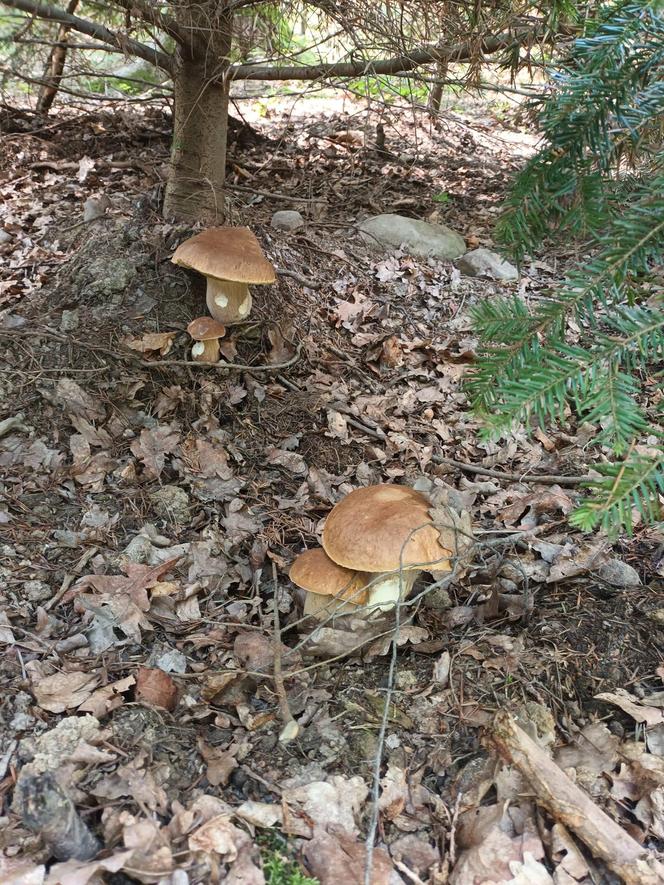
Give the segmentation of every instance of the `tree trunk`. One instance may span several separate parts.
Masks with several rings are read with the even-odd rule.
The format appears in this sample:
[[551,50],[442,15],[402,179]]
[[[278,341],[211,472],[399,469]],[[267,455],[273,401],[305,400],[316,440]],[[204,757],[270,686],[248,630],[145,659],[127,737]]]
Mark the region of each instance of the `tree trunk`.
[[[178,6],[177,23],[193,35],[191,47],[178,49],[174,79],[175,110],[170,170],[164,200],[164,215],[178,219],[200,221],[213,225],[224,223],[224,184],[228,122],[229,81],[223,76],[229,67],[232,36],[232,15],[225,10],[217,11],[221,4],[210,2],[198,3],[194,0],[186,0]],[[199,37],[200,33],[206,35],[204,42]]]
[[[36,106],[36,112],[47,116],[57,95],[58,89],[61,81],[67,54],[67,46],[69,27],[63,24],[58,29],[56,43],[51,49],[43,76],[43,82],[40,88]],[[73,14],[76,10],[79,0],[69,0],[66,10],[68,14]]]
[[443,93],[443,81],[447,79],[448,62],[437,62],[436,71],[437,82],[434,83],[429,94],[429,114],[432,119],[436,119],[440,111],[441,102]]

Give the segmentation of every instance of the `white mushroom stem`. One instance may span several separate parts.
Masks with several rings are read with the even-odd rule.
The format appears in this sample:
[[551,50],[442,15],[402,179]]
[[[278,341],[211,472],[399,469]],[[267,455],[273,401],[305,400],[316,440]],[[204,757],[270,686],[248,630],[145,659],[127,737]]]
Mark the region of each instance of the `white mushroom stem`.
[[240,322],[248,317],[252,304],[252,299],[247,284],[224,280],[211,277],[207,277],[206,303],[211,316],[225,325]]
[[204,341],[197,341],[192,347],[192,359],[197,362],[215,363],[219,361],[220,352],[219,339],[211,339]]
[[369,597],[367,607],[387,611],[393,609],[400,599],[404,600],[410,592],[420,571],[415,569],[400,572],[380,573],[373,573],[368,585]]

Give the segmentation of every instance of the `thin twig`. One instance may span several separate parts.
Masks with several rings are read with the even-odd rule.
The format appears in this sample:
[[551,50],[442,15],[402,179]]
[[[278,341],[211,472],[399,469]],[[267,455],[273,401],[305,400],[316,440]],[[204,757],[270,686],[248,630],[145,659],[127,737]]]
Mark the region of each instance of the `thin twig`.
[[310,289],[315,290],[322,288],[323,284],[322,282],[316,281],[306,277],[294,271],[287,269],[277,267],[275,270],[277,275],[291,278],[300,284]]
[[[395,623],[390,660],[384,699],[384,707],[377,739],[377,744],[372,777],[371,804],[371,816],[365,844],[366,850],[366,859],[364,873],[364,885],[372,885],[372,866],[374,845],[378,823],[379,813],[380,773],[387,727],[389,719],[389,710],[392,698],[397,662],[398,641],[400,626],[400,605],[396,604],[395,609]],[[403,567],[400,568],[400,601],[402,591]],[[404,543],[401,553],[401,559],[403,562],[403,553]]]
[[294,356],[285,362],[270,364],[260,364],[252,365],[227,362],[211,363],[186,360],[142,360],[137,353],[119,348],[115,350],[83,340],[79,340],[59,334],[48,328],[32,327],[28,329],[14,329],[8,330],[0,329],[0,336],[12,337],[16,336],[36,338],[46,337],[66,343],[74,343],[86,349],[104,353],[111,357],[149,368],[157,368],[173,366],[189,366],[193,367],[235,371],[243,371],[249,373],[264,371],[268,372],[281,370],[297,363],[300,358],[303,342],[298,343]]
[[285,744],[295,739],[299,732],[299,727],[292,715],[289,705],[283,679],[281,652],[281,636],[278,597],[278,583],[276,562],[272,561],[273,595],[274,650],[274,660],[273,673],[275,692],[278,699],[281,718],[284,726],[279,736],[279,741]]
[[[187,366],[221,370],[244,371],[248,373],[263,371],[277,371],[294,365],[300,358],[302,347],[302,342],[297,347],[296,352],[293,357],[284,362],[272,364],[261,364],[253,365],[224,362],[213,363],[184,360],[158,360],[153,361],[137,360],[139,365],[151,368],[160,368],[164,366]],[[117,357],[124,358],[125,354],[118,352]],[[126,359],[133,359],[128,353]]]
[[243,185],[225,183],[224,186],[227,189],[251,193],[271,199],[280,200],[286,200],[299,203],[315,203],[326,204],[328,200],[308,197],[299,197],[294,194],[286,194],[258,189]]
[[521,474],[509,473],[474,465],[438,455],[434,455],[433,460],[438,463],[455,467],[463,471],[477,475],[490,477],[506,481],[523,482],[537,482],[545,484],[554,484],[574,486],[593,481],[593,477],[589,475],[566,475],[544,474],[540,475],[523,473]]

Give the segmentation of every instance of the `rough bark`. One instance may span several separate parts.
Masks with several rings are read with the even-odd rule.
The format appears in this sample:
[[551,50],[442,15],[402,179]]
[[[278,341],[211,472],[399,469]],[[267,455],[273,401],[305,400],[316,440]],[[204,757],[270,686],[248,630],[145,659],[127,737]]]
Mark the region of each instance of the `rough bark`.
[[611,870],[621,877],[627,885],[660,885],[664,880],[664,864],[659,862],[654,852],[648,850],[624,830],[592,801],[589,796],[568,777],[542,748],[537,745],[506,711],[500,711],[495,718],[490,740],[506,760],[515,765],[529,782],[538,804],[543,806],[552,816],[578,835],[596,857],[601,858]]
[[443,82],[447,79],[448,61],[438,61],[436,69],[436,74],[437,80],[433,85],[430,92],[428,105],[430,116],[434,118],[439,114],[443,92]]
[[170,172],[165,194],[164,211],[166,216],[187,220],[196,220],[214,225],[223,223],[224,213],[223,186],[224,182],[228,120],[229,80],[227,76],[232,35],[232,15],[211,2],[200,4],[188,0],[178,7],[177,22],[179,27],[194,34],[205,33],[209,38],[203,48],[194,40],[190,49],[181,47],[177,48],[174,78],[175,112]]
[[[59,85],[61,81],[67,54],[67,46],[69,30],[68,26],[61,24],[58,30],[57,41],[51,49],[43,76],[43,81],[38,97],[36,107],[37,113],[44,115],[48,114],[57,95]],[[67,14],[73,14],[76,10],[79,0],[70,0],[66,10]]]

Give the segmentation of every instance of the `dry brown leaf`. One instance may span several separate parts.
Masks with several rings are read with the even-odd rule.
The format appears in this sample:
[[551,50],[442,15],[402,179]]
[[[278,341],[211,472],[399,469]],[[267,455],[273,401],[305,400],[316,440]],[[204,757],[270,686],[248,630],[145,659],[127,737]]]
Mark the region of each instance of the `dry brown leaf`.
[[125,562],[120,565],[127,576],[90,575],[82,577],[63,598],[66,602],[74,599],[86,589],[91,588],[101,594],[112,596],[116,594],[124,594],[131,598],[141,611],[148,611],[149,605],[148,590],[156,587],[161,577],[169,572],[175,564],[179,561],[180,557],[175,557],[155,566],[151,566],[130,562]]
[[226,750],[209,745],[199,737],[198,744],[198,748],[201,755],[207,764],[206,776],[209,783],[213,786],[226,786],[233,771],[238,768],[239,764],[235,756],[238,751],[238,746],[232,747]]
[[295,475],[306,475],[308,469],[305,459],[300,455],[294,452],[289,452],[273,447],[269,447],[265,450],[266,460],[267,464],[280,466],[284,468]]
[[126,764],[118,767],[116,771],[104,777],[95,783],[90,789],[91,795],[112,800],[122,797],[132,797],[135,801],[145,804],[149,810],[164,813],[168,806],[168,798],[166,793],[156,780],[163,775],[163,765],[153,764],[146,770],[146,757],[144,753],[139,753],[135,758]]
[[90,421],[102,421],[106,416],[106,411],[98,401],[85,391],[72,379],[64,377],[59,380],[55,389],[55,400],[69,412],[83,417]]
[[136,682],[135,701],[171,711],[176,708],[178,697],[178,689],[173,679],[161,669],[157,668],[139,667],[136,676]]
[[71,672],[73,673],[59,673],[43,678],[39,678],[32,686],[33,693],[40,707],[52,713],[61,713],[68,709],[74,709],[88,699],[99,682],[99,676],[95,673]]
[[268,338],[271,345],[271,349],[267,357],[266,362],[271,365],[278,364],[286,362],[292,358],[296,352],[294,347],[291,342],[286,340],[281,330],[278,326],[272,326],[268,331]]
[[132,675],[123,679],[102,687],[93,692],[88,699],[79,706],[77,710],[91,713],[97,718],[101,718],[120,706],[124,703],[123,693],[129,690],[135,683],[135,679]]
[[[366,845],[340,828],[333,832],[317,831],[313,839],[305,843],[303,851],[308,871],[324,885],[363,885],[366,860]],[[374,848],[372,855],[371,885],[392,885],[399,881],[387,852],[381,848]]]
[[647,727],[653,727],[664,723],[664,710],[654,707],[649,706],[641,700],[630,694],[625,689],[616,689],[616,692],[605,692],[594,695],[595,699],[607,701],[617,706],[629,715],[636,721],[641,723],[645,723]]
[[14,858],[9,858],[0,856],[0,881],[5,885],[41,885],[45,882],[46,868],[43,864],[37,865],[33,862],[20,857]]
[[288,805],[298,807],[317,825],[323,828],[338,826],[351,835],[359,832],[356,820],[368,794],[368,788],[362,777],[356,776],[349,778],[333,775],[326,781],[315,781],[305,785],[294,787],[284,787],[283,792],[283,799]]
[[125,339],[124,344],[131,349],[144,354],[158,352],[163,356],[167,354],[171,349],[175,336],[175,332],[164,332],[162,333],[146,333],[140,338]]
[[100,881],[100,876],[104,873],[117,873],[132,860],[133,851],[121,851],[103,859],[90,862],[74,860],[54,864],[50,869],[45,885],[87,885],[94,881]]
[[156,428],[142,430],[139,439],[132,441],[130,448],[133,454],[143,463],[146,476],[153,478],[159,478],[165,464],[166,456],[176,451],[180,440],[180,434],[176,428],[168,425],[160,425]]
[[214,817],[196,830],[189,838],[188,843],[190,850],[223,856],[228,863],[235,860],[238,854],[238,847],[246,838],[245,834],[231,823],[230,816],[222,814]]
[[381,779],[381,794],[379,800],[379,808],[384,817],[391,821],[397,818],[405,808],[408,797],[409,788],[405,770],[389,764],[386,772]]

